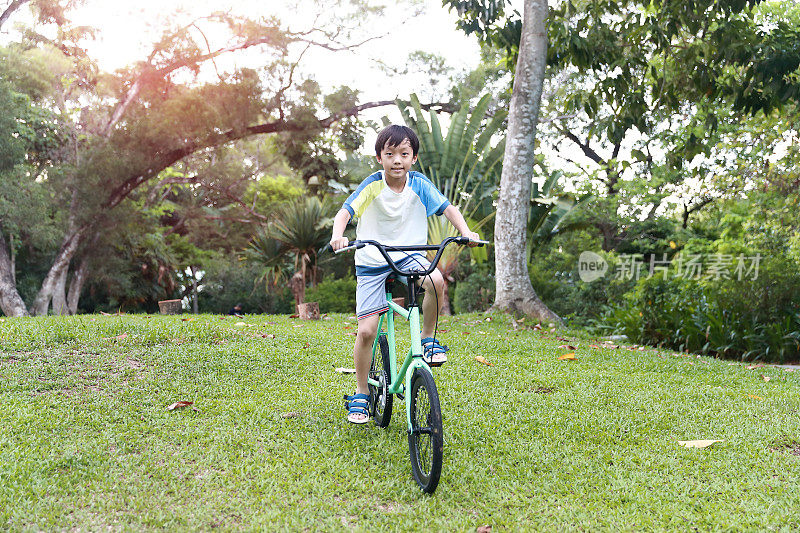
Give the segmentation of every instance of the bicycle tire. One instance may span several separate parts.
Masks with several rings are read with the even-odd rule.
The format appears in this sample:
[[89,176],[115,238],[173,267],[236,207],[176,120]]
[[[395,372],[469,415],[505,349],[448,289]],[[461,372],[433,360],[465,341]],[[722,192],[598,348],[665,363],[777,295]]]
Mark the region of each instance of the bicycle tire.
[[370,370],[369,377],[379,382],[380,386],[369,385],[370,399],[370,408],[375,424],[379,427],[384,428],[389,425],[391,418],[393,403],[393,396],[388,393],[390,376],[390,367],[388,342],[385,334],[380,334],[378,338],[377,347],[373,351],[372,361]]
[[408,435],[410,456],[411,460],[413,477],[425,493],[433,493],[438,485],[441,473],[443,454],[443,430],[440,404],[437,389],[432,375],[427,369],[417,368],[412,376],[410,396],[411,428]]

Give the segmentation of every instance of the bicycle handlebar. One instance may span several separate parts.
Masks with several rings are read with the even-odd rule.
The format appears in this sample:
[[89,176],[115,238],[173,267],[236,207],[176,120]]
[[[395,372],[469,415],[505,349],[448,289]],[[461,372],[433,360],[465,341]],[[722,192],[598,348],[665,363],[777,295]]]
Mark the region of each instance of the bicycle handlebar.
[[[395,274],[402,276],[414,276],[423,277],[431,274],[436,267],[447,245],[454,242],[461,245],[466,245],[472,242],[477,242],[479,247],[490,243],[489,241],[479,240],[472,240],[467,237],[460,236],[458,237],[448,237],[438,245],[419,245],[399,246],[385,245],[373,240],[357,240],[351,241],[349,245],[333,252],[337,254],[354,249],[359,249],[369,245],[375,246],[387,262],[388,265]],[[430,250],[436,250],[437,252],[428,269],[424,271],[403,271],[399,269],[388,253],[390,251],[428,251]],[[332,250],[330,244],[324,249]]]

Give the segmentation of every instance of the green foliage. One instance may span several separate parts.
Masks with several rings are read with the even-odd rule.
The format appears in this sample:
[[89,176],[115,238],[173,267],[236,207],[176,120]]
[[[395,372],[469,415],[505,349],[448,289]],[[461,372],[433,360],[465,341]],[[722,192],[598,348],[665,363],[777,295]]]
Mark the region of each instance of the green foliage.
[[[620,301],[624,293],[632,288],[633,281],[613,279],[613,273],[618,262],[616,254],[601,251],[601,240],[591,232],[584,229],[561,233],[534,250],[528,268],[530,279],[536,293],[547,306],[561,317],[573,324],[587,324],[601,317],[605,308],[611,304]],[[599,254],[608,263],[608,270],[604,278],[588,283],[581,280],[578,271],[580,253],[585,251],[592,251]]]
[[459,313],[480,312],[488,310],[494,302],[495,292],[495,277],[489,272],[483,269],[468,275],[465,279],[461,280],[456,284],[453,301],[454,307],[454,312]]
[[228,256],[223,256],[206,264],[199,299],[199,310],[204,313],[227,314],[236,304],[241,303],[245,314],[263,313],[278,314],[293,314],[294,304],[291,293],[286,285],[270,287],[265,291],[263,286],[254,282],[262,275],[260,266],[251,262]]
[[332,276],[326,276],[323,280],[306,292],[306,300],[310,302],[318,302],[321,313],[345,313],[351,315],[355,313],[356,303],[355,299],[356,289],[356,280],[351,276],[337,279]]
[[560,171],[549,172],[541,188],[538,183],[532,183],[531,196],[531,206],[529,211],[527,227],[526,257],[530,258],[534,250],[544,242],[548,241],[561,232],[584,228],[588,225],[582,222],[563,225],[564,221],[575,210],[593,198],[591,194],[585,194],[579,199],[575,199],[571,194],[558,193],[554,190],[558,181],[564,174]]
[[625,334],[635,342],[666,346],[674,349],[750,361],[756,360],[781,363],[797,361],[800,357],[800,293],[800,273],[784,261],[774,258],[766,258],[757,279],[729,279],[697,281],[677,278],[670,272],[639,280],[634,290],[625,296],[624,303],[609,310],[604,320],[615,331]]

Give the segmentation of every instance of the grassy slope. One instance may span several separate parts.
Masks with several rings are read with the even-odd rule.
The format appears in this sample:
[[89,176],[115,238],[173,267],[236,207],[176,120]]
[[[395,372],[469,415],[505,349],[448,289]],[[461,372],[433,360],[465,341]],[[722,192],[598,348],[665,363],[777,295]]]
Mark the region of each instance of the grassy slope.
[[[352,366],[353,319],[341,315],[317,322],[302,322],[282,317],[247,317],[250,326],[235,325],[236,319],[205,315],[188,322],[175,317],[144,316],[7,319],[0,323],[0,528],[21,529],[316,529],[472,530],[483,524],[499,529],[678,530],[800,528],[798,479],[800,428],[798,374],[775,368],[752,369],[706,358],[681,357],[669,352],[590,348],[594,341],[573,337],[577,361],[559,361],[562,339],[523,326],[514,331],[508,318],[468,315],[443,321],[443,340],[452,347],[451,362],[435,371],[443,406],[446,439],[443,478],[433,498],[421,494],[411,478],[402,404],[398,401],[390,428],[356,427],[346,423],[340,397],[354,388],[354,377],[335,373],[334,366]],[[703,450],[681,448],[676,441],[707,438],[725,441]],[[176,400],[192,400],[197,410],[166,411]],[[496,365],[491,368],[474,361],[479,353]]]

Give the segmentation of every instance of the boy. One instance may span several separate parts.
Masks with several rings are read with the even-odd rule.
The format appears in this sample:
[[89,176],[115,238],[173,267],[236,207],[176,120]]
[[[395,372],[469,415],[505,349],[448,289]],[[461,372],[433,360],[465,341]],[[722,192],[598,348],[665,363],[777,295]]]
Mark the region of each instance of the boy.
[[[387,245],[427,245],[427,216],[444,215],[462,235],[473,240],[479,239],[478,234],[471,231],[460,211],[447,200],[425,176],[409,169],[417,160],[419,141],[414,131],[405,126],[391,125],[380,131],[375,145],[377,161],[384,169],[367,177],[344,203],[334,220],[331,246],[335,250],[348,246],[348,240],[343,234],[347,224],[354,215],[358,217],[356,235],[359,240],[371,239]],[[380,313],[387,309],[384,286],[391,269],[375,247],[367,246],[355,252],[357,284],[356,295],[356,312],[358,320],[358,329],[354,350],[357,384],[356,393],[349,397],[348,421],[359,424],[369,421],[367,381]],[[446,361],[445,348],[433,339],[435,325],[438,314],[437,302],[442,302],[444,284],[440,271],[434,270],[422,283],[427,295],[422,302],[423,317],[422,338],[424,358],[428,363],[440,364]],[[392,258],[402,270],[417,264],[427,269],[430,264],[421,252],[409,257],[401,252],[391,252]]]

